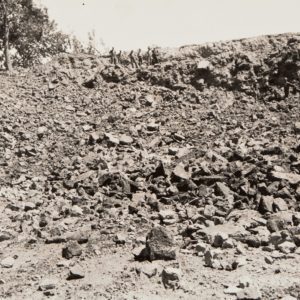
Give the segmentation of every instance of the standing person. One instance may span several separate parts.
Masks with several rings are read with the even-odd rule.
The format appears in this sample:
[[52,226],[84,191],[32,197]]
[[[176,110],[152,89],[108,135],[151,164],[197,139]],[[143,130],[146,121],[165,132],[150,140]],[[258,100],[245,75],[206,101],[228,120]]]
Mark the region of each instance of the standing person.
[[138,49],[137,55],[138,61],[139,66],[142,66],[143,62],[143,57],[142,56],[141,49]]
[[116,64],[117,62],[116,55],[114,47],[113,46],[109,53],[110,55],[110,63],[112,64]]
[[123,54],[121,50],[120,50],[117,55],[117,62],[120,64],[124,63],[123,62]]
[[153,64],[157,64],[158,62],[158,53],[157,49],[153,49],[152,52],[152,62]]
[[129,55],[130,61],[133,68],[139,68],[139,67],[135,58],[133,50],[129,53]]
[[151,53],[151,49],[149,46],[146,53],[146,60],[148,65],[151,65],[152,61]]

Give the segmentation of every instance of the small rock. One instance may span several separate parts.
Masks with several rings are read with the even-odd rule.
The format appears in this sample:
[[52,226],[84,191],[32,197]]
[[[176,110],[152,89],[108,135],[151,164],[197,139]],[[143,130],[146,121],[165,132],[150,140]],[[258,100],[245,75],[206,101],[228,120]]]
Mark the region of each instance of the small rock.
[[176,212],[170,209],[171,210],[161,210],[159,213],[159,217],[162,219],[163,223],[168,225],[176,223],[178,218]]
[[276,179],[282,180],[286,180],[291,184],[296,184],[300,183],[300,174],[290,173],[280,172],[272,171],[271,174],[272,177]]
[[233,263],[232,266],[233,264],[233,269],[235,269],[239,267],[245,266],[247,263],[247,258],[245,256],[241,256],[241,257],[236,258]]
[[177,178],[180,179],[184,179],[188,180],[190,178],[190,174],[186,172],[183,166],[179,165],[177,165],[173,171],[173,175]]
[[97,132],[92,132],[89,136],[89,140],[90,144],[94,144],[98,142],[99,141],[101,137],[99,133]]
[[148,255],[147,250],[145,247],[146,246],[138,246],[140,247],[135,247],[132,251],[133,257],[134,255],[135,260],[141,261],[147,259],[148,259]]
[[217,182],[215,185],[215,189],[216,195],[220,195],[225,197],[226,199],[231,198],[232,198],[233,201],[233,193],[228,186],[227,187],[224,183],[220,182]]
[[132,137],[126,135],[122,135],[119,139],[120,144],[125,145],[129,145],[133,143],[133,138],[130,138]]
[[128,210],[129,214],[137,214],[139,211],[138,205],[134,203],[133,204],[129,204],[128,206]]
[[295,132],[296,134],[300,134],[300,122],[296,122],[294,126],[295,126]]
[[[277,197],[280,197],[285,199],[286,198],[292,198],[292,196],[288,188],[286,187],[284,187],[277,192]],[[284,208],[283,210],[285,210]]]
[[171,146],[168,150],[168,153],[171,155],[176,155],[178,151],[178,148],[172,147]]
[[39,127],[37,131],[37,135],[40,140],[43,136],[44,136],[47,131],[47,127],[43,126],[41,127]]
[[286,211],[288,210],[288,206],[284,199],[280,198],[275,198],[273,204],[274,210],[275,212],[280,211]]
[[12,268],[14,264],[15,261],[13,257],[8,257],[4,259],[0,262],[0,265],[4,268]]
[[233,286],[229,286],[225,289],[223,290],[224,294],[233,295],[237,295],[237,293],[241,291],[241,289],[237,287]]
[[82,208],[77,205],[73,205],[70,209],[70,215],[74,217],[80,216],[83,215],[83,211]]
[[145,105],[148,106],[154,106],[155,102],[156,104],[155,98],[156,97],[150,94],[149,94],[147,95],[146,95],[144,99],[145,101]]
[[268,264],[273,264],[274,263],[274,259],[272,257],[268,256],[265,257],[265,262]]
[[262,295],[259,289],[255,287],[248,287],[250,288],[243,289],[236,294],[238,300],[260,300],[262,299]]
[[36,208],[36,204],[31,202],[25,202],[24,205],[24,211],[34,210]]
[[295,251],[294,253],[298,255],[300,255],[300,247],[298,247]]
[[231,249],[236,247],[236,243],[233,239],[229,238],[227,239],[223,242],[222,247],[224,249]]
[[144,202],[145,202],[146,197],[146,193],[144,192],[136,192],[138,193],[134,193],[132,196],[132,202],[133,202],[139,205],[140,204]]
[[287,241],[286,241],[282,243],[277,246],[277,249],[283,253],[288,254],[294,252],[296,248],[296,245],[294,243]]
[[206,267],[207,266],[216,269],[223,269],[223,267],[221,261],[222,256],[223,252],[219,250],[207,250],[205,253],[204,258]]
[[124,245],[126,243],[127,237],[123,234],[117,234],[114,238],[115,243],[120,245]]
[[150,278],[156,275],[157,273],[157,267],[151,263],[144,265],[141,267],[141,273],[145,274],[148,278]]
[[0,232],[0,242],[1,242],[12,239],[13,238],[12,234],[11,234],[7,232]]
[[74,232],[71,232],[64,235],[66,241],[76,241],[80,244],[87,243],[90,237],[91,233],[91,226],[85,226],[81,228]]
[[222,247],[224,242],[228,239],[228,234],[224,232],[225,233],[220,233],[216,234],[213,238],[213,240],[211,244],[214,247]]
[[211,68],[211,63],[207,60],[202,60],[197,63],[197,69],[199,70],[204,70],[202,69],[207,70],[210,68]]
[[107,140],[108,140],[109,144],[114,145],[118,145],[120,143],[119,139],[108,133],[105,133],[104,135]]
[[58,281],[54,279],[44,279],[39,285],[39,290],[42,291],[55,289],[58,283]]
[[285,257],[285,254],[279,252],[279,251],[276,250],[271,253],[271,257],[274,259],[281,259]]
[[264,196],[263,198],[262,196],[258,209],[258,211],[262,213],[273,212],[273,208],[274,198],[271,196]]
[[241,276],[243,277],[239,278],[239,282],[238,287],[243,289],[246,288],[247,288],[253,285],[253,280],[248,276]]
[[198,255],[199,256],[203,256],[204,254],[208,249],[208,245],[200,241],[196,244],[195,249],[195,250]]
[[75,266],[69,269],[69,274],[67,278],[67,280],[81,279],[85,277],[84,270],[79,266]]
[[147,124],[147,130],[152,131],[158,131],[159,129],[159,124],[154,123],[151,123]]
[[292,212],[288,211],[280,211],[276,213],[272,215],[271,215],[267,222],[267,228],[272,232],[274,232],[287,229],[291,226],[293,225],[293,216]]
[[297,235],[293,235],[293,239],[295,244],[296,244],[297,247],[300,247],[300,234],[295,234]]
[[180,269],[176,268],[168,267],[164,269],[162,273],[162,280],[165,287],[166,288],[170,288],[174,289],[179,288],[179,282],[181,277],[181,273]]
[[67,259],[70,259],[75,256],[80,256],[82,253],[82,249],[80,245],[79,245],[77,241],[71,241],[63,248],[62,252],[62,256]]
[[212,218],[215,214],[216,212],[216,208],[212,205],[206,205],[204,208],[203,215],[208,218]]
[[241,255],[245,254],[245,250],[243,246],[240,244],[239,243],[236,247],[236,253],[239,254],[243,254]]
[[185,138],[182,134],[176,133],[174,133],[174,138],[179,141],[181,141],[185,140]]

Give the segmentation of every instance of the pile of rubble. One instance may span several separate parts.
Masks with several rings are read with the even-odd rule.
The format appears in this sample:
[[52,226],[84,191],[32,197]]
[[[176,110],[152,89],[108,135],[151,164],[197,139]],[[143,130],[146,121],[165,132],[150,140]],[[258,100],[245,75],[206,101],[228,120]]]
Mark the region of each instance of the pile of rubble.
[[[37,249],[42,245],[59,247],[63,259],[72,262],[65,280],[85,278],[85,270],[80,267],[80,259],[95,259],[108,251],[128,248],[137,264],[159,260],[167,261],[163,268],[136,268],[136,274],[146,273],[149,279],[159,272],[164,287],[190,293],[182,278],[186,276],[180,266],[178,257],[194,257],[214,272],[239,270],[248,264],[251,251],[262,256],[267,267],[285,259],[300,260],[300,114],[299,90],[300,86],[300,35],[281,35],[209,45],[186,47],[176,50],[160,50],[159,63],[135,69],[128,67],[112,65],[105,59],[89,56],[62,55],[48,65],[40,66],[30,72],[8,77],[1,74],[0,191],[2,220],[0,239],[1,249],[12,249],[20,244]],[[233,299],[265,299],[273,293],[267,288],[261,288],[247,279],[220,291]],[[2,251],[0,255],[0,266],[11,271],[7,276],[12,276],[19,257]],[[43,281],[35,284],[46,295],[55,294],[53,285]],[[300,286],[296,286],[285,299],[296,299]],[[4,281],[1,297],[9,296],[9,283]],[[273,291],[276,299],[281,295]]]

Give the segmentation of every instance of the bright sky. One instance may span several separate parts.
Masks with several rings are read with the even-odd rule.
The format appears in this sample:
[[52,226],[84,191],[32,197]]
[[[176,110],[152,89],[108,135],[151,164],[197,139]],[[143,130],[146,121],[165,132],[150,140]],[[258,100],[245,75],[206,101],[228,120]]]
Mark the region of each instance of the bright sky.
[[88,32],[95,31],[96,40],[99,47],[101,38],[106,47],[113,47],[126,50],[140,48],[144,49],[151,44],[164,47],[170,47],[214,41],[233,39],[268,34],[290,32],[300,32],[300,0],[37,0],[47,7],[50,15],[59,25],[60,29],[68,33],[73,33],[82,40],[86,40]]

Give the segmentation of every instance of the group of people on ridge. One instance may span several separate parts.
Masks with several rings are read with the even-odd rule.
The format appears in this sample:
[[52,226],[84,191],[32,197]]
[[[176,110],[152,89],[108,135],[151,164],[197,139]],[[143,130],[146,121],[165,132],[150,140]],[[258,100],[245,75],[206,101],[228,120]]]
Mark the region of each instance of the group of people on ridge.
[[127,56],[128,54],[129,61],[132,67],[134,68],[138,68],[142,66],[145,62],[148,65],[152,65],[158,63],[158,50],[155,48],[151,49],[149,46],[147,50],[144,54],[140,48],[136,53],[133,50],[129,52],[129,54],[125,53],[120,50],[117,54],[113,46],[109,53],[110,61],[111,64],[117,65],[126,63],[128,61]]

